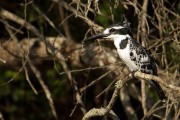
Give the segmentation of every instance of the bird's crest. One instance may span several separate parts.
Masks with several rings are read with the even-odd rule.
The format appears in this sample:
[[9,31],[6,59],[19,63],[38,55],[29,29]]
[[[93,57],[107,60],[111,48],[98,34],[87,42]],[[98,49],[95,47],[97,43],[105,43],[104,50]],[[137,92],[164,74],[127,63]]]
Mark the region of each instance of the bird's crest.
[[126,28],[129,28],[130,30],[130,24],[125,16],[126,15],[122,15],[121,22],[120,20],[120,25]]

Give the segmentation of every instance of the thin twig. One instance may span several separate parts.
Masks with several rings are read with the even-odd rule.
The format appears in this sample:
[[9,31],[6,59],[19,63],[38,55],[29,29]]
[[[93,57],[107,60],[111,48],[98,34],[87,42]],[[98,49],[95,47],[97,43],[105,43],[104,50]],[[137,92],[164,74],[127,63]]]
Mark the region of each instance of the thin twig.
[[111,70],[102,75],[98,78],[90,83],[84,87],[80,89],[80,92],[82,92],[88,88],[95,84],[101,80],[103,79],[101,78],[103,78],[115,70],[114,68],[113,70]]
[[24,67],[25,67],[26,63],[23,63],[22,67],[21,67],[17,73],[9,80],[6,82],[2,84],[0,84],[0,86],[1,86],[5,85],[11,82],[20,74]]
[[[29,77],[29,76],[26,66],[24,67],[25,75],[26,79],[34,93],[37,95],[38,93],[31,81]],[[25,62],[26,62],[26,61],[25,60]]]
[[129,94],[128,96],[128,92],[125,88],[124,86],[120,91],[120,97],[124,110],[125,113],[128,119],[129,120],[138,120],[137,115],[133,107],[133,104],[131,104],[131,100]]
[[26,27],[27,29],[31,31],[37,36],[43,38],[43,37],[39,31],[38,29],[28,22],[14,14],[2,8],[0,8],[0,16],[4,18],[8,19],[17,23],[21,25],[22,26]]
[[49,90],[47,86],[44,82],[41,76],[41,74],[37,69],[29,58],[30,57],[26,57],[26,59],[30,67],[35,75],[37,79],[44,91],[47,99],[49,103],[50,107],[52,111],[53,117],[57,120],[58,120],[58,118],[55,108],[53,100],[51,96],[51,92]]
[[116,79],[115,79],[108,85],[109,86],[105,88],[107,89],[104,89],[101,93],[96,96],[96,98],[98,98],[104,93],[108,90],[109,90],[111,86],[115,83]]

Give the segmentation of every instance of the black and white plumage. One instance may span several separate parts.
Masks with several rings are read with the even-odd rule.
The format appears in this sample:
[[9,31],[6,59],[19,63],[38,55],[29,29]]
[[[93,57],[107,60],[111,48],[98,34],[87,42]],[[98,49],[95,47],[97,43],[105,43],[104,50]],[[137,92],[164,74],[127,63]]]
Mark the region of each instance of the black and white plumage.
[[[130,25],[130,24],[124,16],[124,21],[123,19],[120,23],[112,25],[105,29],[103,33],[90,37],[84,40],[85,41],[101,38],[110,39],[114,41],[114,44],[117,50],[117,52],[119,56],[125,63],[128,67],[131,72],[138,71],[138,70],[144,73],[155,75],[157,76],[157,70],[154,59],[153,58],[147,50],[133,39],[133,36],[131,32]],[[166,101],[166,97],[162,89],[159,84],[155,81],[153,80],[149,80],[150,85],[155,89],[160,99],[164,102]]]

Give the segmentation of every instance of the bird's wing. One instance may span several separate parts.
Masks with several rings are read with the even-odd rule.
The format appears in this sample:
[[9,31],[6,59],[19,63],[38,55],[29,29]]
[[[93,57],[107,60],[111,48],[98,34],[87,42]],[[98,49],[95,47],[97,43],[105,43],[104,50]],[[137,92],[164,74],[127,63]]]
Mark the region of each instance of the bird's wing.
[[131,48],[135,50],[136,56],[136,61],[135,61],[138,66],[140,71],[144,73],[150,74],[157,75],[157,70],[156,65],[152,56],[151,56],[149,51],[148,51],[142,46],[138,43],[136,41],[132,40],[133,44],[133,47],[135,48]]
[[[157,70],[156,65],[154,59],[146,49],[138,43],[134,41],[133,45],[134,45],[136,53],[137,53],[136,60],[137,64],[139,67],[140,71],[144,73],[156,75],[157,77]],[[155,89],[160,99],[164,102],[166,101],[166,97],[161,87],[158,82],[157,82],[153,80],[148,80],[147,82]]]

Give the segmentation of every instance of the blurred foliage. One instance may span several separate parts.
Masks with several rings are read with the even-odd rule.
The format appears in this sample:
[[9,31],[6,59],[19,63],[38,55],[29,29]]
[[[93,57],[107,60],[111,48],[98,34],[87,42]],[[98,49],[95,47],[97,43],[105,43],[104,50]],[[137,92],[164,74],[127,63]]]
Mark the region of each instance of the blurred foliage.
[[[6,119],[15,120],[19,119],[20,120],[26,119],[30,120],[41,119],[46,119],[48,120],[53,118],[52,115],[51,111],[49,107],[47,99],[46,99],[41,87],[32,73],[28,73],[31,74],[30,79],[33,84],[38,91],[38,95],[35,95],[32,90],[25,78],[24,74],[25,73],[21,72],[17,75],[17,71],[7,70],[3,71],[1,68],[0,85],[0,96],[0,104],[1,102],[0,110]],[[63,100],[57,101],[57,105],[61,101],[62,101],[66,100],[67,94],[69,91],[69,87],[66,86],[70,84],[67,84],[66,77],[63,75],[60,76],[57,72],[62,71],[61,65],[57,64],[55,64],[56,68],[55,70],[54,67],[49,67],[43,70],[42,75],[52,94],[52,97],[55,101],[59,99],[65,99]],[[14,79],[8,83],[5,83],[12,79],[13,77]]]

